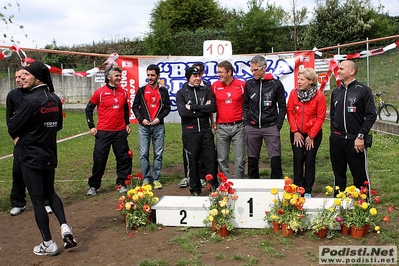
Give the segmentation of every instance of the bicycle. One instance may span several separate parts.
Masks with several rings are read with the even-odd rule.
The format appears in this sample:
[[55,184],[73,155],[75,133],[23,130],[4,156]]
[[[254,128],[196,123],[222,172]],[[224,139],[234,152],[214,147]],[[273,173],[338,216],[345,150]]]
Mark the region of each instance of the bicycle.
[[374,95],[378,102],[378,106],[376,106],[377,114],[380,120],[397,123],[399,118],[399,113],[396,107],[395,107],[391,104],[387,103],[382,99],[382,95],[388,92],[386,91],[382,91],[382,92],[374,94]]

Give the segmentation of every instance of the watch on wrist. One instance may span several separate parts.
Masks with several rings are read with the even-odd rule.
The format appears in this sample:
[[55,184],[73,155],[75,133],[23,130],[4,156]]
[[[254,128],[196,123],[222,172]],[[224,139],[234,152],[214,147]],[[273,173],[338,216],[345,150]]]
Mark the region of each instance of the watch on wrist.
[[357,135],[357,138],[362,139],[364,139],[364,134],[360,133]]

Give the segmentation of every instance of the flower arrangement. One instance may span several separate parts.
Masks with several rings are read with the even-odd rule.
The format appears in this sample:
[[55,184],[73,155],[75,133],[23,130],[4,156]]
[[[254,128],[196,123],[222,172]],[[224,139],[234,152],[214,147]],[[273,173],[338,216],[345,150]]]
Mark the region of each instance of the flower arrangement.
[[234,225],[231,221],[234,217],[234,203],[238,198],[233,187],[233,183],[220,171],[217,176],[217,177],[221,182],[218,188],[213,192],[210,183],[213,178],[211,174],[206,175],[207,187],[210,191],[210,197],[209,216],[203,220],[205,225],[213,224],[216,229],[219,230],[223,227],[226,227],[228,231],[232,231],[234,229]]
[[335,200],[333,205],[327,208],[326,206],[326,202],[323,203],[323,205],[322,210],[315,215],[312,220],[312,224],[311,227],[312,233],[316,233],[317,234],[320,230],[332,228],[338,225],[338,221],[336,219],[337,211],[337,207],[339,207],[340,206],[336,204]]
[[288,225],[288,229],[292,229],[294,232],[297,232],[305,227],[306,223],[306,213],[303,207],[306,198],[302,197],[305,191],[303,187],[299,187],[293,183],[292,179],[285,177],[284,180],[284,190],[282,194],[282,198],[279,197],[277,188],[273,188],[270,193],[275,196],[270,210],[265,212],[265,215],[264,219],[270,223],[275,222]]
[[[379,235],[380,231],[380,227],[375,222],[380,219],[377,217],[378,212],[376,207],[382,200],[375,190],[369,190],[368,188],[369,182],[366,181],[359,189],[354,186],[349,186],[343,192],[336,188],[338,192],[334,201],[337,206],[339,206],[336,218],[338,222],[348,227],[353,226],[359,228],[364,227],[370,224],[374,225],[374,229]],[[386,214],[382,219],[383,222],[388,222],[391,218]],[[388,212],[392,212],[394,207],[388,207]],[[329,192],[333,191],[332,187],[328,187]]]
[[131,189],[128,190],[126,196],[122,196],[118,199],[119,203],[116,208],[125,218],[126,228],[136,228],[140,226],[146,225],[150,220],[151,211],[153,205],[159,201],[159,198],[154,196],[151,185],[147,184],[142,186],[143,175],[139,172],[136,177],[129,175],[125,183],[127,186],[131,186]]

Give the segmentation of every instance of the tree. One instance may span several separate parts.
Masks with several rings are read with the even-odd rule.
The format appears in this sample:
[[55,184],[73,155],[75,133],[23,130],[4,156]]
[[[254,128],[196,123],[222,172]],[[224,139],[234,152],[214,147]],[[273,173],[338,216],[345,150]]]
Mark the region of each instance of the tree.
[[316,0],[316,5],[314,17],[310,23],[304,37],[304,44],[307,49],[326,47],[334,45],[348,43],[365,40],[367,38],[372,38],[382,37],[394,34],[398,26],[392,19],[379,13],[380,7],[375,8],[370,4],[370,0],[347,0],[343,1],[335,0]]
[[247,2],[249,10],[246,14],[241,10],[234,10],[234,18],[230,20],[226,26],[227,35],[232,44],[234,53],[265,53],[273,50],[278,51],[282,51],[284,46],[284,34],[281,27],[286,13],[281,7],[277,7],[268,3],[263,7],[263,0],[250,0]]
[[[24,27],[25,26],[16,24],[13,20],[15,16],[13,15],[7,14],[7,10],[8,11],[13,7],[12,3],[8,3],[2,7],[4,11],[0,11],[0,20],[5,24],[5,28],[0,28],[0,31],[5,39],[8,39],[11,43],[15,43],[14,36],[12,35],[8,35],[7,32],[8,31],[10,26],[18,27],[20,31],[24,33],[25,37],[27,37],[27,36],[23,31]],[[18,2],[15,2],[15,4],[18,9],[19,12],[19,8],[20,6]],[[4,44],[5,40],[3,40]]]
[[194,36],[196,31],[210,30],[208,29],[215,30],[223,28],[229,17],[229,13],[226,9],[220,8],[217,2],[213,0],[205,0],[201,1],[193,0],[160,0],[155,6],[150,15],[150,31],[144,39],[148,54],[152,54],[163,55],[176,54],[176,35],[183,32],[188,35],[190,31]]
[[302,8],[298,10],[297,7],[297,0],[290,0],[291,8],[290,12],[287,13],[287,17],[286,17],[288,25],[292,25],[292,34],[294,46],[294,50],[298,50],[298,44],[302,38],[302,32],[299,32],[300,25],[304,24],[307,18],[307,11],[308,11],[306,7],[302,7]]

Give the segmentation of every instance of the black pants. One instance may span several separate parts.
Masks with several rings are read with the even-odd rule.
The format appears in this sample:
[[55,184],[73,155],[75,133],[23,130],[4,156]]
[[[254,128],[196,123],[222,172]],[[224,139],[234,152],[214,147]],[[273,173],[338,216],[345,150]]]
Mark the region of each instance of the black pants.
[[13,161],[12,176],[13,180],[12,183],[12,187],[10,196],[10,200],[12,205],[12,207],[22,207],[26,205],[26,198],[25,200],[26,194],[26,188],[25,183],[23,179],[19,157],[19,143],[18,141],[14,147],[13,156],[14,160]]
[[187,176],[190,190],[191,193],[201,193],[201,188],[200,177],[199,173],[200,169],[199,161],[201,155],[205,168],[206,174],[212,174],[213,178],[212,185],[217,186],[217,180],[216,149],[214,141],[214,135],[210,130],[205,132],[195,133],[184,135],[183,138],[184,153],[187,172]]
[[367,166],[367,149],[362,152],[357,153],[354,147],[354,139],[344,139],[339,137],[332,134],[330,137],[330,156],[333,170],[334,174],[334,187],[339,185],[340,191],[344,191],[347,186],[347,176],[346,178],[347,165],[349,166],[353,179],[354,186],[358,188],[364,186],[364,182],[366,181],[370,182],[369,177]]
[[[10,200],[12,205],[12,207],[22,207],[26,205],[26,186],[23,177],[21,168],[21,164],[19,159],[20,147],[19,143],[18,141],[14,147],[13,156],[13,163],[12,176],[13,180],[12,183],[12,187],[10,196]],[[49,204],[48,200],[46,198],[45,203],[47,207]]]
[[67,222],[66,220],[62,201],[56,193],[54,189],[55,169],[47,170],[43,170],[30,168],[26,166],[22,165],[21,168],[25,183],[28,189],[29,194],[32,202],[36,222],[43,239],[43,241],[48,241],[52,239],[49,227],[49,218],[47,213],[45,209],[45,199],[48,199],[50,205],[54,213],[58,220],[60,225]]
[[95,136],[95,143],[93,155],[93,164],[92,175],[93,176],[89,177],[88,184],[90,187],[94,187],[95,189],[99,189],[101,185],[101,180],[104,173],[111,146],[112,145],[113,152],[116,158],[117,165],[116,170],[117,177],[116,182],[117,185],[125,185],[125,181],[130,173],[131,175],[132,165],[132,159],[128,153],[129,148],[127,138],[128,134],[127,134],[126,130],[116,131],[117,132],[103,131],[99,130]]
[[[295,184],[304,188],[306,193],[311,193],[314,182],[315,181],[316,157],[317,152],[322,140],[322,131],[321,129],[314,139],[314,148],[310,150],[306,150],[305,144],[301,146],[303,147],[298,147],[292,143],[294,143],[294,133],[290,132],[290,139],[292,147],[294,164],[293,166],[294,178],[294,184]],[[305,140],[308,134],[302,134],[302,135]]]

